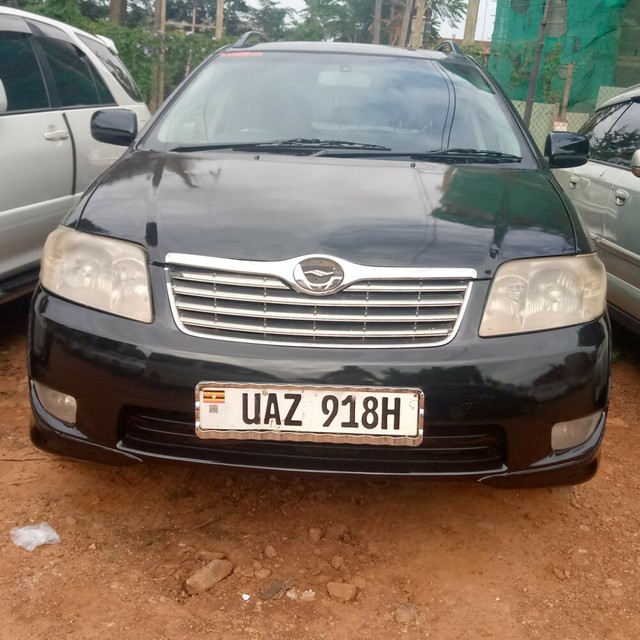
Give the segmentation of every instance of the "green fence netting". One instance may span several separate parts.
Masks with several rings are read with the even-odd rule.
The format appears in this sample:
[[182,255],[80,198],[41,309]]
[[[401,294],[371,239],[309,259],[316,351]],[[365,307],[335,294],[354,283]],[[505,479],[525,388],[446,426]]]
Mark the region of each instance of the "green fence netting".
[[[621,32],[627,0],[546,0],[550,4],[535,99],[548,104],[562,103],[569,73],[569,109],[591,111],[595,105],[601,86],[615,86]],[[539,31],[544,11],[545,0],[500,0],[497,5],[489,68],[512,100],[526,100]]]

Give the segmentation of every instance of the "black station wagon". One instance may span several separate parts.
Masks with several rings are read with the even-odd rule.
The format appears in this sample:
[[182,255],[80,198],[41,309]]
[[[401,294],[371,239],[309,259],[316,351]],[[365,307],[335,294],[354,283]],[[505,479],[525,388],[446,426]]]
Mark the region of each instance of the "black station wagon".
[[91,132],[100,141],[131,146],[122,158],[89,188],[78,207],[48,239],[30,321],[29,355],[34,444],[53,453],[111,464],[172,460],[269,470],[470,479],[500,485],[536,486],[587,481],[596,472],[609,395],[610,350],[604,269],[574,209],[549,169],[586,163],[589,143],[578,134],[550,134],[543,159],[507,99],[481,67],[460,52],[418,51],[368,45],[325,43],[268,43],[245,37],[212,55],[174,93],[138,137],[133,114],[122,109],[96,113]]

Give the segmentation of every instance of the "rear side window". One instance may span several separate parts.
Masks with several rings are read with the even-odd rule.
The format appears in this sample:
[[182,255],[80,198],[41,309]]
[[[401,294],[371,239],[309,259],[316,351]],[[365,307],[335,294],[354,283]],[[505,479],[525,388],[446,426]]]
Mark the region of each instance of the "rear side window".
[[592,156],[603,161],[628,167],[634,153],[640,146],[640,102],[625,103],[625,108],[607,133],[598,141],[598,145],[592,150]]
[[8,112],[39,110],[49,108],[49,101],[42,74],[33,47],[33,38],[30,34],[6,31],[0,31],[0,75],[7,98]]
[[142,103],[143,99],[133,79],[119,57],[105,45],[92,38],[88,38],[79,33],[76,34],[89,49],[96,55],[131,98],[135,101]]
[[579,131],[589,139],[590,145],[590,156],[592,160],[629,166],[630,160],[640,141],[640,105],[634,103],[622,102],[603,109],[595,113]]
[[114,100],[106,86],[87,58],[85,54],[69,42],[44,37],[39,40],[53,74],[61,107],[66,107],[115,104]]

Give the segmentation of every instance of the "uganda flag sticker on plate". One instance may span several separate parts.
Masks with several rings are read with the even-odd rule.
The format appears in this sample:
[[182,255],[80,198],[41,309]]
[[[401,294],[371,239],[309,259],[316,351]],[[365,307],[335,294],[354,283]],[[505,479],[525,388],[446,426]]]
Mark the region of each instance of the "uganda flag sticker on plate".
[[225,401],[225,391],[217,389],[204,389],[202,395],[202,402],[208,404],[223,404]]

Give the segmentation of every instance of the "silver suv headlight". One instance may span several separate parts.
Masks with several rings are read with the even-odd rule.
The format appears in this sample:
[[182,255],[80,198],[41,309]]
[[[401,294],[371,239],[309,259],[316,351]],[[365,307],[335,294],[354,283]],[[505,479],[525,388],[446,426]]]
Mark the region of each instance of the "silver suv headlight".
[[151,298],[146,253],[141,247],[124,241],[88,234],[64,227],[60,227],[49,235],[44,248],[40,277],[42,285],[52,293],[75,302],[116,315],[148,323],[152,320]]
[[603,314],[606,306],[606,276],[604,266],[595,254],[520,260],[505,263],[499,267],[492,282],[480,327],[480,336],[485,337],[543,330],[585,323],[597,318]]

